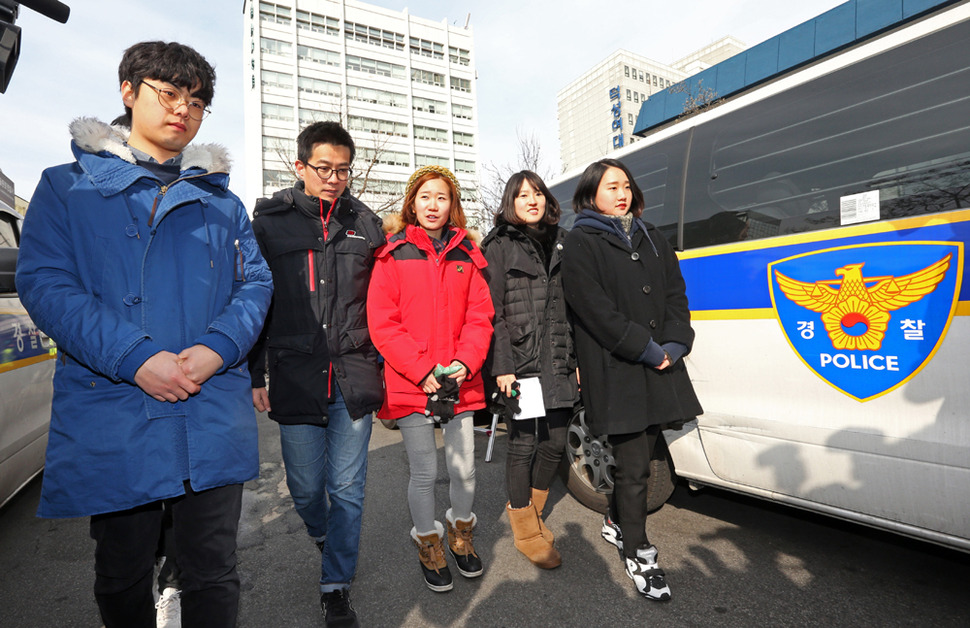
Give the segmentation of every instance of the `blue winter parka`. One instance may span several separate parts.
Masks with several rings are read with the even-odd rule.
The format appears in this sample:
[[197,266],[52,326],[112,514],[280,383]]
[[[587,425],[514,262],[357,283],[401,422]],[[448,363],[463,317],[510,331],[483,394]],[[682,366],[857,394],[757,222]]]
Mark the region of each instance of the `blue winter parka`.
[[[271,274],[257,247],[244,205],[227,189],[229,160],[222,146],[191,145],[183,151],[180,178],[166,186],[137,163],[126,143],[126,130],[84,117],[71,123],[75,162],[46,169],[33,196],[24,224],[16,280],[20,297],[30,316],[58,345],[52,413],[39,517],[76,517],[118,511],[183,494],[186,479],[195,491],[248,481],[258,475],[257,427],[245,359],[263,324],[272,294]],[[161,350],[177,353],[195,344],[207,345],[223,358],[223,367],[185,402],[158,402],[134,384],[135,371],[150,357]]]

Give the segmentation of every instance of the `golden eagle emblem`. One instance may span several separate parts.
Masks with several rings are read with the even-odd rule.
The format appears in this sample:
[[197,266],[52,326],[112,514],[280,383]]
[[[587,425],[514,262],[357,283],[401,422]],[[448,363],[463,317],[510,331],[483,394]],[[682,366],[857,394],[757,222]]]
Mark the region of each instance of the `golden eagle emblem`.
[[[791,301],[814,312],[821,313],[821,318],[833,346],[838,350],[877,350],[881,347],[890,318],[889,312],[918,301],[934,290],[944,277],[950,265],[952,253],[925,268],[904,276],[864,277],[862,273],[863,263],[848,264],[836,270],[835,275],[843,279],[822,280],[812,283],[795,280],[775,271],[776,279],[781,290]],[[861,323],[865,326],[866,332],[860,335],[852,335],[845,332]]]

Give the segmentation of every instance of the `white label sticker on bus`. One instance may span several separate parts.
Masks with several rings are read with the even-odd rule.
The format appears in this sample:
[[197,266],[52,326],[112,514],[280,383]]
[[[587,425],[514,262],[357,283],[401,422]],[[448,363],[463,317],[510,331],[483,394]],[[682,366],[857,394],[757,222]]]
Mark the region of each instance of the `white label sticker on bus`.
[[879,190],[844,196],[840,198],[840,204],[841,224],[845,225],[878,220],[880,216],[879,207]]

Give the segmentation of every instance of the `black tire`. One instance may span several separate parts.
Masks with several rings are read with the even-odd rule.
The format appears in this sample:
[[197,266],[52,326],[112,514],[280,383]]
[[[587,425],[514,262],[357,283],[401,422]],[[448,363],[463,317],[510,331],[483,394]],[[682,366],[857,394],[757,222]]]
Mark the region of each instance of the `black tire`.
[[[613,490],[613,469],[615,465],[610,445],[605,437],[595,437],[586,426],[584,409],[579,405],[575,409],[568,428],[566,451],[560,467],[560,474],[568,490],[577,501],[596,512],[605,513],[608,508],[608,500]],[[649,513],[657,510],[668,500],[674,489],[676,477],[665,441],[661,436],[658,440],[650,465],[651,473],[648,482],[647,506]]]

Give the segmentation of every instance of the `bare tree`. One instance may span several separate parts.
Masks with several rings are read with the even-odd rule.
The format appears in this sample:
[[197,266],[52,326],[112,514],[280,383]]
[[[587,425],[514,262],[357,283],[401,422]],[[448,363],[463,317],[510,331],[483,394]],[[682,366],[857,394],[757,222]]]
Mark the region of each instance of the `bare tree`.
[[706,109],[718,100],[718,93],[712,88],[703,86],[703,79],[697,81],[696,85],[692,90],[688,85],[688,81],[683,81],[674,85],[669,88],[669,93],[673,94],[678,93],[686,93],[682,114],[677,119],[682,119]]
[[[352,193],[380,215],[396,210],[403,199],[403,192],[396,189],[386,190],[380,189],[374,170],[378,165],[389,163],[387,158],[390,135],[370,133],[363,141],[355,141],[357,152],[354,164],[354,176],[350,185]],[[294,181],[298,178],[295,169],[295,162],[297,157],[295,142],[277,139],[270,148]],[[344,128],[349,128],[343,111],[314,112],[309,123],[332,120],[339,121]]]
[[493,162],[482,163],[482,184],[480,196],[483,216],[478,216],[480,228],[485,229],[492,221],[492,217],[497,211],[500,205],[506,182],[513,174],[522,170],[531,170],[545,180],[554,174],[550,167],[546,166],[543,162],[541,147],[538,137],[535,133],[525,133],[517,129],[516,133],[518,152],[515,161],[497,164]]

